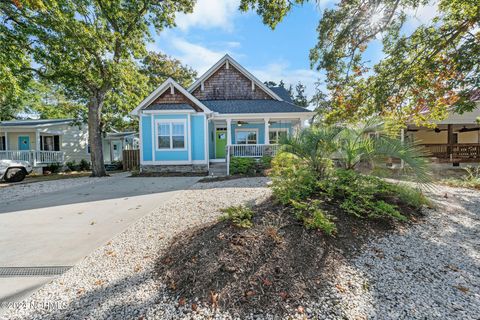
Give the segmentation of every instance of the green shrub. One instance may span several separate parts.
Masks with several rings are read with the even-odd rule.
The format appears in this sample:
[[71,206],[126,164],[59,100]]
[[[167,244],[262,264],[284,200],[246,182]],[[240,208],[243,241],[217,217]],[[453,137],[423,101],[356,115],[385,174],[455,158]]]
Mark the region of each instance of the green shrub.
[[260,158],[259,163],[262,169],[270,169],[272,165],[272,162],[273,158],[271,156],[265,155]]
[[[321,188],[326,195],[339,202],[342,209],[346,212],[360,218],[369,218],[388,217],[400,220],[404,220],[407,218],[401,214],[395,204],[388,203],[383,199],[398,197],[393,192],[396,190],[394,186],[377,177],[360,174],[352,170],[348,170],[338,169],[334,178],[322,181]],[[405,198],[407,193],[405,192]]]
[[321,201],[317,200],[303,201],[295,201],[294,199],[291,203],[295,216],[298,220],[302,221],[306,228],[310,229],[314,229],[321,230],[327,234],[332,235],[336,231],[336,227],[330,216],[320,207]]
[[279,153],[272,161],[272,170],[270,174],[272,179],[272,188],[274,196],[283,204],[287,205],[293,200],[302,200],[307,198],[315,192],[317,181],[315,173],[297,157],[289,153]]
[[89,171],[90,169],[90,164],[87,160],[83,159],[82,159],[79,164],[79,170],[84,171]]
[[232,157],[230,161],[230,174],[235,175],[235,174],[244,175],[255,175],[256,163],[255,159],[251,158],[233,157]]
[[240,205],[242,206],[233,206],[220,210],[225,214],[221,216],[221,220],[227,220],[232,222],[236,226],[242,228],[249,228],[253,225],[252,220],[254,213],[250,208]]
[[76,162],[75,160],[67,162],[66,161],[66,166],[67,166],[69,170],[73,171],[77,171],[79,170],[79,166]]
[[389,192],[395,195],[404,203],[412,207],[417,209],[423,206],[431,206],[431,204],[427,197],[419,190],[402,184],[389,184]]
[[50,164],[43,169],[52,173],[58,173],[62,167],[63,166],[59,163],[52,163]]

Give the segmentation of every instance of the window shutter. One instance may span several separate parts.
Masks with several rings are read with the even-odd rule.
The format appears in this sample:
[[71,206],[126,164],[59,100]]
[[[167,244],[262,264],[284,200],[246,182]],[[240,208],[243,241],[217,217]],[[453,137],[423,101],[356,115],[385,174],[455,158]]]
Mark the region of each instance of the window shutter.
[[59,137],[60,136],[56,135],[54,137],[54,151],[60,151],[60,144]]
[[4,150],[6,149],[5,147],[6,145],[5,140],[5,136],[1,136],[0,139],[0,150]]

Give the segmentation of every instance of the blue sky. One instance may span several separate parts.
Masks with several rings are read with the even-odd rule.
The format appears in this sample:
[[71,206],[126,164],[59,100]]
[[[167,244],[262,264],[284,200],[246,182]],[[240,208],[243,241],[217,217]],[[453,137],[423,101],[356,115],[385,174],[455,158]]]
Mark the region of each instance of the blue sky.
[[[315,83],[318,79],[322,80],[320,73],[311,69],[308,57],[310,49],[315,46],[317,34],[316,30],[321,12],[325,7],[334,5],[334,0],[320,1],[320,5],[309,3],[303,6],[296,7],[273,31],[262,23],[261,18],[253,12],[243,13],[238,10],[239,0],[198,0],[193,13],[186,15],[181,14],[176,18],[177,27],[166,30],[159,35],[154,36],[155,42],[148,44],[148,49],[163,52],[179,59],[199,72],[199,75],[205,71],[227,52],[234,58],[262,81],[272,80],[277,82],[282,79],[288,84],[294,84],[300,81],[307,86],[307,93],[310,97],[315,90]],[[412,28],[425,20],[429,20],[435,11],[431,5],[411,13],[413,17],[409,22],[406,28]],[[368,49],[366,58],[375,62],[382,57],[381,46],[377,44]]]

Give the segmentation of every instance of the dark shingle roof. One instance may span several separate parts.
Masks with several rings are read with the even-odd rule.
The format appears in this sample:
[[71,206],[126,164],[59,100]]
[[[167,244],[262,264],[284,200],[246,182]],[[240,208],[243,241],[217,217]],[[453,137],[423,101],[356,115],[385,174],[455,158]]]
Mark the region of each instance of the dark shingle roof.
[[300,112],[310,112],[310,110],[305,109],[284,101],[270,100],[202,100],[201,102],[211,110],[215,112],[227,114],[248,113],[277,113]]
[[144,109],[146,110],[195,110],[189,104],[181,103],[173,103],[169,104],[152,104],[149,106]]
[[4,121],[0,122],[0,126],[7,127],[28,126],[50,125],[69,123],[70,123],[74,120],[72,119],[37,119],[33,120],[18,120]]
[[280,87],[269,87],[270,91],[271,90],[281,98],[285,101],[288,102],[293,103],[293,101],[287,89],[279,86]]

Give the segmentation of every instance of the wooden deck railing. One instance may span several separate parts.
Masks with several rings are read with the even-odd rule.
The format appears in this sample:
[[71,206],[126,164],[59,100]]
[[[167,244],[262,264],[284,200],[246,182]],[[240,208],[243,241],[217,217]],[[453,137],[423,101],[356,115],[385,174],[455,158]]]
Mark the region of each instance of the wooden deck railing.
[[420,145],[423,146],[427,152],[428,156],[432,156],[437,158],[441,161],[456,162],[465,162],[480,161],[480,143],[463,143],[459,144],[454,144],[450,145],[446,144],[424,144]]
[[14,150],[7,150],[5,151],[0,151],[0,160],[17,160],[26,161],[33,165],[58,163],[63,164],[64,162],[64,152],[60,151],[42,151],[28,150],[24,151]]

